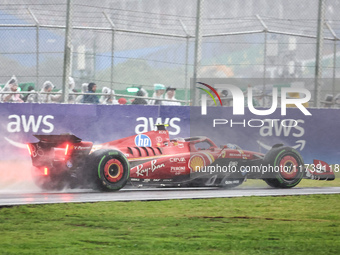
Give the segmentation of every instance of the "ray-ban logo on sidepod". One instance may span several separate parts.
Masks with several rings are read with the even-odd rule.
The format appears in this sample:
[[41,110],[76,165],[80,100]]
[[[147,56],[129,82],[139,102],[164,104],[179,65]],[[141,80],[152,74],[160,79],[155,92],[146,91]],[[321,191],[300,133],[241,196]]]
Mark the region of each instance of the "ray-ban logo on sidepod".
[[[218,84],[214,87],[205,83],[199,82],[197,83],[206,87],[206,88],[197,87],[199,89],[207,93],[213,100],[216,106],[218,105],[214,96],[215,95],[219,101],[221,106],[223,106],[222,101],[218,93],[215,88],[221,88],[221,89],[228,90],[231,92],[233,103],[233,115],[244,115],[245,102],[245,98],[244,93],[241,89],[233,85],[227,84]],[[307,89],[303,88],[288,88],[281,88],[281,115],[286,116],[286,111],[287,105],[293,105],[299,109],[305,115],[311,115],[311,113],[307,110],[303,104],[309,102],[311,97],[311,93]],[[247,92],[247,105],[251,113],[262,116],[272,114],[277,109],[278,99],[278,92],[277,88],[272,88],[272,106],[268,109],[255,109],[253,102],[253,94],[252,87],[248,87]],[[207,99],[206,94],[201,94],[201,114],[206,116],[207,112]],[[288,93],[297,93],[305,95],[305,97],[299,98],[289,98]],[[207,88],[211,90],[210,91],[206,89]]]

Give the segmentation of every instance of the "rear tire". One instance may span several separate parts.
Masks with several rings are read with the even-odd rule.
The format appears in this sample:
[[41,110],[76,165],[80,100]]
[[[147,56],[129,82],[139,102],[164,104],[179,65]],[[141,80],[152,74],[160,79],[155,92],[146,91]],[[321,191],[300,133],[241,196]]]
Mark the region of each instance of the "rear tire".
[[278,147],[270,150],[265,156],[264,160],[265,166],[269,166],[273,167],[274,171],[271,171],[268,176],[262,179],[270,186],[276,188],[291,188],[299,184],[303,176],[304,163],[302,158],[300,154],[294,149],[289,147]]
[[123,188],[126,184],[130,175],[130,167],[129,163],[124,154],[119,151],[115,150],[107,149],[101,149],[103,150],[98,150],[89,155],[88,161],[89,169],[89,176],[94,186],[93,188],[105,191],[115,191]]

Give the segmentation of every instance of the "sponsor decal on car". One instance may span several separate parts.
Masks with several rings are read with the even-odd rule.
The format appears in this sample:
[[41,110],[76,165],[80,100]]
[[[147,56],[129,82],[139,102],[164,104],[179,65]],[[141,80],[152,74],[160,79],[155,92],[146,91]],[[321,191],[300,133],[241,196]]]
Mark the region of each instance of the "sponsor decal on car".
[[139,147],[151,147],[152,145],[151,140],[147,135],[143,134],[140,134],[135,137],[135,145]]
[[184,148],[184,144],[182,143],[178,143],[178,148]]
[[229,164],[229,166],[233,167],[233,166],[237,167],[238,166],[238,162],[236,161],[230,161]]
[[76,150],[86,150],[91,149],[91,146],[84,147],[82,146],[74,146],[73,149]]
[[246,154],[242,151],[240,150],[237,150],[241,153],[239,154],[233,153],[229,153],[229,157],[236,157],[234,158],[242,157],[243,159],[247,159],[251,157],[251,156],[250,154]]
[[229,180],[225,181],[225,184],[228,184],[226,185],[231,184],[238,184],[241,182],[239,180],[227,181]]
[[104,146],[100,145],[93,145],[93,146],[90,153],[91,153],[102,148]]
[[211,153],[207,152],[202,152],[208,159],[211,165],[215,160],[214,157]]
[[179,175],[184,172],[185,172],[185,168],[186,170],[185,166],[179,166],[181,167],[176,166],[178,167],[171,167],[171,170],[170,171],[175,173],[175,175]]
[[226,156],[226,151],[224,149],[220,155],[220,157],[225,158]]
[[191,157],[188,164],[189,167],[192,172],[196,172],[200,170],[202,167],[206,165],[205,162],[204,158],[200,155],[195,155]]
[[143,164],[137,165],[136,168],[137,168],[136,172],[137,176],[149,176],[149,172],[153,173],[155,171],[160,168],[165,167],[165,165],[164,163],[160,164],[156,164],[157,162],[157,160],[152,160],[151,162],[151,166],[146,168],[145,167]]
[[33,158],[37,157],[38,156],[44,156],[44,154],[45,154],[43,149],[37,144],[38,145],[30,145],[31,154]]
[[178,157],[174,158],[170,158],[170,162],[173,163],[185,163],[186,161],[187,160],[183,157]]

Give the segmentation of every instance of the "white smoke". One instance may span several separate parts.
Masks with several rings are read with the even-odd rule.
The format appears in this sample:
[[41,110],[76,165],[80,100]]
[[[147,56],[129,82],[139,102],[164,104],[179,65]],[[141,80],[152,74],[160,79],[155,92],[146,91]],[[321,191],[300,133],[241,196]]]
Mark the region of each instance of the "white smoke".
[[32,164],[30,160],[0,160],[0,193],[23,193],[36,192],[40,192],[40,190],[34,183],[31,174],[31,170]]

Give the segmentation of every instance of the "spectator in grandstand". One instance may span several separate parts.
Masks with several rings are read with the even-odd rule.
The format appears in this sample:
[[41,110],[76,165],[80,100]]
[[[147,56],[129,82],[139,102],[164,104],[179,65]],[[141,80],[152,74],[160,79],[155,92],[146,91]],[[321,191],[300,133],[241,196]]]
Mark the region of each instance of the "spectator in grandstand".
[[127,100],[124,98],[120,98],[119,100],[118,98],[118,103],[122,105],[123,105],[127,104]]
[[135,98],[132,103],[133,104],[148,104],[147,100],[142,97],[147,97],[148,95],[148,94],[146,90],[140,87],[138,92],[137,92],[136,96],[138,96],[138,98]]
[[[3,92],[18,92],[18,83],[17,78],[13,75],[9,81],[6,84],[3,89]],[[2,101],[5,102],[23,102],[22,98],[21,100],[21,95],[18,93],[11,93],[9,94],[2,94]]]
[[164,93],[165,93],[165,86],[162,84],[154,84],[154,92],[153,97],[154,99],[149,100],[149,104],[152,105],[160,105],[162,101]]
[[[81,91],[82,93],[86,93],[88,88],[88,83],[83,83],[82,86]],[[78,95],[76,98],[76,103],[82,103],[83,101],[84,95]]]
[[[73,93],[74,92],[73,90],[75,86],[75,83],[73,78],[71,77],[69,77],[68,83],[69,89],[69,93]],[[59,95],[51,96],[51,100],[57,102],[62,102],[62,90],[60,90],[59,89],[58,94]],[[75,95],[69,94],[68,101],[68,103],[75,103],[75,99],[76,99]]]
[[53,102],[52,97],[53,99],[53,95],[50,94],[54,86],[51,81],[47,81],[45,82],[44,82],[43,86],[40,92],[39,98],[39,102],[42,103],[49,103]]
[[335,96],[334,103],[334,107],[336,108],[340,108],[340,94],[338,94]]
[[39,102],[39,97],[37,93],[36,94],[35,90],[31,90],[31,93],[28,95],[27,100],[26,102],[29,103],[35,103]]
[[99,104],[99,100],[97,96],[93,94],[96,92],[97,86],[95,83],[92,82],[88,84],[88,89],[87,93],[89,94],[85,94],[83,99],[83,103],[88,103]]
[[232,98],[233,97],[229,96],[229,94],[228,90],[223,90],[219,93],[222,103],[223,106],[232,106]]
[[[69,89],[69,93],[73,93],[74,91],[75,86],[75,82],[73,78],[71,77],[69,77],[69,83],[68,81]],[[68,101],[68,103],[75,103],[76,96],[74,95],[69,94]]]
[[103,87],[102,92],[103,93],[108,94],[106,95],[102,95],[99,100],[100,104],[107,104],[105,105],[114,104],[120,104],[117,102],[119,101],[115,99],[117,98],[113,95],[115,93],[113,89],[111,92],[111,89],[107,87]]
[[167,86],[166,93],[164,99],[168,99],[173,101],[163,101],[162,104],[163,105],[167,105],[180,106],[181,104],[180,102],[176,101],[173,100],[178,100],[175,98],[176,88],[169,86],[168,88]]
[[[26,94],[24,94],[26,95],[22,97],[22,100],[25,102],[27,102],[28,97],[32,94],[28,93]],[[29,92],[34,92],[35,91],[33,86],[29,86],[27,90]]]

